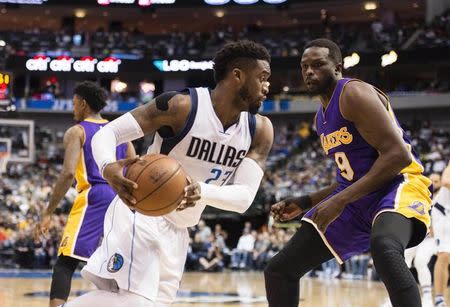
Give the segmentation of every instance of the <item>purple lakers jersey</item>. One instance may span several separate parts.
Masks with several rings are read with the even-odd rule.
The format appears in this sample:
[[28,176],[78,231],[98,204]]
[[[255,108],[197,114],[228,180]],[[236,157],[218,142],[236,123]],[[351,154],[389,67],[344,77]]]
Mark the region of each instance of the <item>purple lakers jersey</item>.
[[[336,162],[337,170],[337,182],[341,185],[347,186],[358,180],[368,172],[378,157],[378,152],[369,144],[364,139],[359,133],[354,124],[343,117],[340,111],[339,102],[341,94],[346,84],[353,79],[348,78],[344,78],[338,81],[330,101],[326,109],[320,106],[316,116],[316,128],[323,148],[326,154]],[[404,141],[411,152],[412,156],[412,163],[400,172],[403,173],[421,174],[424,170],[417,156],[413,151],[408,138],[398,123],[392,110],[388,102],[387,110],[403,136]],[[382,92],[376,89],[379,93],[387,98]]]
[[[77,184],[76,188],[78,192],[82,191],[95,184],[108,184],[101,175],[92,153],[92,145],[91,147],[92,138],[99,129],[108,123],[108,120],[94,120],[88,118],[78,124],[84,129],[84,139],[81,156],[76,169],[75,179]],[[127,143],[119,145],[116,149],[116,159],[118,160],[126,157],[127,147]]]

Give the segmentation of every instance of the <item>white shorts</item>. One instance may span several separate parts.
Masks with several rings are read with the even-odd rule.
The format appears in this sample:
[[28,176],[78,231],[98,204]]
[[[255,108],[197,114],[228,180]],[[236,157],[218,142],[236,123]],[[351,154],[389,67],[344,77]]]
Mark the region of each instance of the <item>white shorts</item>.
[[432,227],[437,247],[437,252],[443,252],[450,253],[450,214],[449,210],[445,210],[445,214],[433,207],[432,212]]
[[189,241],[188,228],[178,228],[163,217],[152,217],[143,215],[137,212],[133,213],[117,196],[111,203],[106,213],[104,224],[104,236],[100,246],[89,259],[81,274],[98,286],[96,280],[83,272],[85,271],[104,279],[115,280],[119,288],[138,294],[154,302],[165,304],[171,304],[175,299],[182,275],[186,258]]
[[436,247],[435,240],[432,236],[427,236],[420,244],[414,247],[405,250],[405,261],[410,268],[411,268],[413,259],[415,259],[415,267],[418,260],[423,260],[426,266],[436,251]]

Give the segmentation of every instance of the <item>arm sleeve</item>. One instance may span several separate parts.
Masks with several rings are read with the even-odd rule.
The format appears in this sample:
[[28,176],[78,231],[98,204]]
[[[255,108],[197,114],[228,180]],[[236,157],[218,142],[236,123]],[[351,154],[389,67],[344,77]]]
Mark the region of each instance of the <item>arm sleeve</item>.
[[92,140],[92,151],[94,159],[102,175],[103,175],[103,171],[106,165],[116,160],[115,154],[116,146],[134,140],[143,136],[144,134],[140,126],[131,113],[126,113],[101,128],[94,136]]
[[236,171],[233,185],[219,186],[200,182],[201,193],[201,197],[200,201],[206,204],[220,209],[242,213],[248,209],[252,203],[255,197],[264,174],[262,168],[258,165],[256,161],[250,158],[244,158]]

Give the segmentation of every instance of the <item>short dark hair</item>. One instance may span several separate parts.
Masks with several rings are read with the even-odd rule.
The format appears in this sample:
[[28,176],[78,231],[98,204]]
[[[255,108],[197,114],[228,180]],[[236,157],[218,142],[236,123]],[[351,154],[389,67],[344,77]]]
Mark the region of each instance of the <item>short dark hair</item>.
[[342,63],[342,56],[341,51],[338,45],[332,41],[328,39],[323,38],[319,38],[311,41],[306,44],[304,48],[303,52],[307,49],[311,47],[320,47],[327,48],[329,51],[329,58],[333,60],[336,64]]
[[214,78],[216,82],[219,82],[225,78],[228,72],[234,68],[239,67],[243,67],[246,61],[242,61],[242,59],[265,60],[270,63],[271,57],[267,49],[263,45],[247,40],[243,40],[229,43],[225,44],[220,51],[218,51],[213,61],[214,63]]
[[105,90],[101,87],[95,83],[91,81],[83,81],[76,86],[73,93],[84,99],[92,110],[95,112],[99,112],[106,106],[107,94]]

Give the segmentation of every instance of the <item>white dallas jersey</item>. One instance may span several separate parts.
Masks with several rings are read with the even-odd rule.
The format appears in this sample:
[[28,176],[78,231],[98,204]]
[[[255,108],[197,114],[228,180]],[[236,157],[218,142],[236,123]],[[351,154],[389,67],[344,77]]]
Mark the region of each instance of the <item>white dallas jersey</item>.
[[442,186],[437,193],[433,199],[434,207],[440,209],[437,207],[443,207],[445,210],[450,211],[450,189],[446,188],[447,187]]
[[[159,153],[167,155],[179,161],[187,174],[194,180],[217,185],[225,185],[232,177],[237,167],[246,155],[251,145],[256,125],[255,116],[247,112],[242,112],[238,122],[224,131],[222,124],[214,110],[210,96],[209,88],[193,88],[189,90],[192,106],[185,127],[178,135],[168,138],[164,138],[156,132],[153,144],[149,147],[147,153]],[[204,209],[207,204],[198,202],[196,206],[188,208],[182,211],[174,211],[164,216],[167,220],[180,227],[190,227],[197,224]]]

